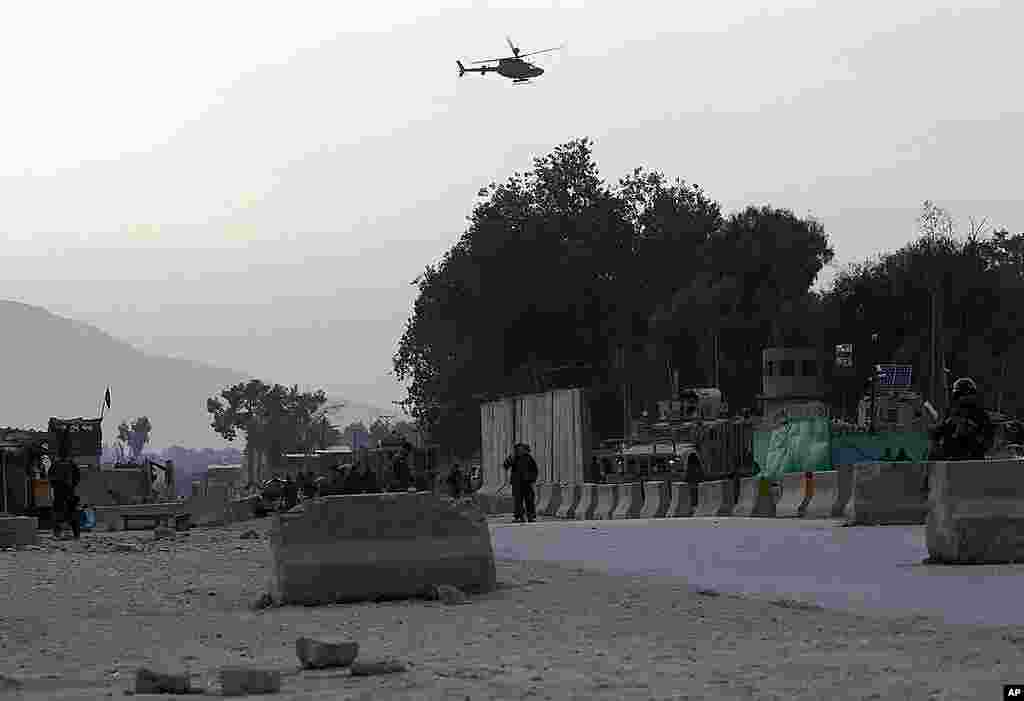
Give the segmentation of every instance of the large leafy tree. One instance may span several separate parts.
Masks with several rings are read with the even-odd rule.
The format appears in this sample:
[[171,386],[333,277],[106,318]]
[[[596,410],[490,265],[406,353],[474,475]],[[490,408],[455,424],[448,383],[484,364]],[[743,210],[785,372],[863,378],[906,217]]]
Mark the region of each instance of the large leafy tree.
[[300,392],[298,386],[286,387],[278,384],[270,385],[255,379],[246,383],[239,383],[225,389],[216,397],[207,400],[207,409],[212,419],[211,426],[215,432],[231,442],[238,437],[239,432],[244,433],[248,447],[266,452],[274,464],[288,451],[305,449],[317,411],[327,402],[324,391]]
[[685,284],[695,247],[720,225],[719,207],[698,188],[639,168],[612,188],[601,180],[588,138],[558,146],[550,155],[535,159],[532,170],[484,188],[463,236],[437,265],[428,267],[415,282],[420,291],[393,362],[398,378],[408,382],[407,410],[439,440],[454,447],[472,448],[479,442],[479,403],[482,397],[543,390],[563,382],[614,387],[618,381],[614,368],[619,348],[631,351],[645,342],[651,304]]

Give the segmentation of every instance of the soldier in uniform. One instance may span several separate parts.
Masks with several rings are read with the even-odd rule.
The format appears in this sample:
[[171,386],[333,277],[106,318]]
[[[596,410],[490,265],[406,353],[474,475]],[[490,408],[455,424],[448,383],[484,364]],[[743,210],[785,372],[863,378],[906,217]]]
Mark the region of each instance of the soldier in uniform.
[[508,472],[513,494],[515,521],[521,523],[528,521],[532,522],[536,520],[534,484],[537,480],[539,475],[538,465],[531,455],[529,446],[524,443],[520,443],[515,446],[515,453],[506,460],[503,466]]
[[952,391],[952,405],[946,419],[930,431],[933,442],[932,459],[955,460],[978,460],[983,459],[992,446],[995,438],[995,428],[985,409],[981,406],[977,385],[972,379],[964,377],[955,381]]
[[80,524],[77,511],[78,498],[75,493],[81,478],[80,468],[67,456],[66,450],[62,447],[59,457],[50,467],[48,476],[53,492],[53,536],[60,539],[63,523],[68,522],[71,526],[72,532],[75,539],[80,538]]

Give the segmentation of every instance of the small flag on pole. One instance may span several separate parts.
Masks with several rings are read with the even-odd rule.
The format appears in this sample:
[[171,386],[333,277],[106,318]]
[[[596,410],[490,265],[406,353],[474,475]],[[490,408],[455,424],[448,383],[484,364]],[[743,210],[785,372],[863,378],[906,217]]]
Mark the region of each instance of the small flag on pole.
[[111,405],[111,399],[110,390],[109,386],[106,390],[104,398],[104,402],[105,402],[107,408],[109,409]]

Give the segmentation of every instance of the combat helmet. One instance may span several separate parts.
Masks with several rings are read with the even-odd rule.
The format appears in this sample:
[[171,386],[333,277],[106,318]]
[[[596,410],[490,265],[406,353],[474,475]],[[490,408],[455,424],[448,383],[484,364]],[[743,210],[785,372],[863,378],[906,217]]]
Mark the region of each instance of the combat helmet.
[[975,382],[970,377],[964,377],[956,380],[953,385],[952,390],[952,398],[957,399],[969,396],[976,396],[978,393],[978,388]]

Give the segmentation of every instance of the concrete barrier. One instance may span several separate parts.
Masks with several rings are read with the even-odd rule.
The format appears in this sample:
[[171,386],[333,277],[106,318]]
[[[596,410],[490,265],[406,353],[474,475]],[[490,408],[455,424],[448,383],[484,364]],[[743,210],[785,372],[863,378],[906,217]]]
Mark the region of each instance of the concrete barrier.
[[185,513],[191,514],[187,502],[180,502],[175,501],[150,504],[110,506],[99,506],[93,507],[96,517],[96,530],[123,530],[123,516],[172,516]]
[[550,505],[553,489],[552,483],[537,483],[535,486],[535,511],[538,515],[543,513]]
[[563,498],[554,515],[557,518],[574,520],[577,506],[580,502],[582,490],[582,485],[578,484],[567,484],[562,487]]
[[576,506],[573,517],[576,520],[589,520],[593,518],[594,511],[597,505],[595,492],[598,485],[590,483],[585,483],[581,485],[580,498]]
[[643,484],[639,483],[627,483],[618,485],[618,500],[615,508],[612,514],[612,519],[629,519],[638,518],[642,509],[645,491],[650,488],[650,483]]
[[741,479],[740,494],[732,513],[733,516],[746,517],[776,517],[776,505],[771,490],[770,481],[754,477]]
[[926,496],[923,491],[924,480],[928,463],[919,462],[861,463],[854,466],[851,497],[843,514],[850,525],[904,525],[925,523],[928,509]]
[[671,502],[671,482],[663,481],[651,481],[644,484],[643,504],[638,515],[639,518],[661,518],[666,516]]
[[565,485],[554,483],[552,486],[551,498],[546,508],[542,511],[538,509],[537,513],[549,517],[554,517],[560,506],[566,489]]
[[807,485],[807,489],[809,498],[802,512],[803,518],[816,519],[824,519],[835,518],[833,514],[839,497],[839,471],[832,470],[812,473],[812,477]]
[[496,574],[492,542],[485,515],[469,500],[456,501],[423,492],[409,493],[331,496],[302,504],[289,512],[274,516],[270,537],[274,566],[272,595],[285,604],[312,604],[408,597],[423,593],[431,586],[450,584],[471,593],[490,592],[496,588]]
[[782,518],[802,517],[805,508],[809,500],[806,473],[787,473],[782,475],[781,483],[782,493],[776,505],[776,516]]
[[38,518],[33,517],[1,515],[0,520],[0,547],[21,547],[38,544]]
[[837,479],[836,501],[834,502],[830,518],[842,518],[844,514],[852,493],[853,473],[853,465],[840,465],[836,467]]
[[927,518],[926,543],[932,561],[954,564],[994,564],[1024,562],[1024,461],[1012,459],[939,462],[931,463],[929,502],[930,510]]
[[616,508],[620,489],[618,484],[596,484],[594,493],[595,506],[591,518],[595,520],[608,520],[612,518]]
[[693,515],[694,507],[692,503],[691,488],[689,484],[684,482],[674,482],[670,484],[671,496],[666,515],[666,517],[689,517]]
[[707,517],[715,516],[720,517],[731,515],[734,504],[734,500],[732,496],[733,480],[721,480],[701,483],[699,487],[698,503],[693,515]]

